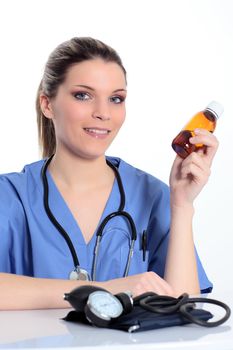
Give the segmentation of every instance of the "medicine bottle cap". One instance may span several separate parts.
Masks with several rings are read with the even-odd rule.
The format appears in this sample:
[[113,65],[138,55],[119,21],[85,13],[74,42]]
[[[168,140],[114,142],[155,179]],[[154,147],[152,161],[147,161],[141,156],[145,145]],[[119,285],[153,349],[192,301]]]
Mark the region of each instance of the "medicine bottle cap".
[[224,110],[223,106],[219,103],[215,101],[211,101],[213,102],[210,102],[206,108],[206,110],[208,110],[214,114],[217,119],[221,116]]

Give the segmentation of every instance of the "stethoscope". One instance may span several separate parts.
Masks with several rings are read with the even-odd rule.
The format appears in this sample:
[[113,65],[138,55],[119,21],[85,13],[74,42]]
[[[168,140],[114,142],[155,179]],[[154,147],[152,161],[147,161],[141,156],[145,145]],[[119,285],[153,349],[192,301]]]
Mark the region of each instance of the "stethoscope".
[[96,241],[94,250],[94,254],[91,274],[91,278],[89,274],[85,269],[81,268],[74,246],[68,234],[54,216],[50,208],[49,203],[49,189],[47,177],[46,172],[49,164],[54,156],[52,156],[46,160],[42,168],[41,175],[42,175],[43,189],[44,193],[43,195],[44,207],[47,215],[50,220],[65,240],[68,246],[73,259],[74,268],[69,275],[69,279],[76,280],[89,280],[96,281],[96,270],[98,255],[99,255],[100,243],[103,235],[103,231],[108,222],[112,219],[117,216],[122,216],[127,219],[131,229],[131,238],[128,256],[124,273],[123,277],[129,276],[128,275],[131,261],[133,254],[134,247],[137,236],[136,227],[133,219],[131,215],[124,210],[125,204],[125,194],[123,186],[120,175],[117,168],[110,161],[106,159],[107,165],[111,167],[115,174],[120,194],[120,203],[119,207],[117,211],[111,213],[105,217],[99,226],[96,233]]

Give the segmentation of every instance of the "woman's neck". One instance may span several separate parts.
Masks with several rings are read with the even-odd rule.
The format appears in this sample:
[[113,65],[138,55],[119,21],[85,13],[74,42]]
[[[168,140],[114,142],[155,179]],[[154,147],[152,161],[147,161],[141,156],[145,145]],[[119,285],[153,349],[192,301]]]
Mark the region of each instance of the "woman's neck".
[[93,188],[97,186],[103,186],[114,181],[114,174],[111,168],[107,165],[106,160],[104,155],[100,157],[93,159],[86,159],[73,155],[56,153],[53,158],[49,166],[49,171],[56,183],[60,184],[62,186],[75,190],[82,190]]

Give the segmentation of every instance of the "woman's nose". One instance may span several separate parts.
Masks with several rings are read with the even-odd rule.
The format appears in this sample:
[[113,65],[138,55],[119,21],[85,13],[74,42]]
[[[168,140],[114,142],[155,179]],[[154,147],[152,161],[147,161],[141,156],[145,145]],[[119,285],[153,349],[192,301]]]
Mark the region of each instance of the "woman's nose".
[[105,120],[109,120],[110,118],[108,115],[99,113],[98,112],[94,112],[92,116],[94,119],[99,119],[105,121]]
[[110,112],[108,108],[105,104],[101,103],[103,104],[98,104],[95,108],[92,114],[92,117],[95,119],[99,119],[105,121],[105,120],[109,120],[110,118]]

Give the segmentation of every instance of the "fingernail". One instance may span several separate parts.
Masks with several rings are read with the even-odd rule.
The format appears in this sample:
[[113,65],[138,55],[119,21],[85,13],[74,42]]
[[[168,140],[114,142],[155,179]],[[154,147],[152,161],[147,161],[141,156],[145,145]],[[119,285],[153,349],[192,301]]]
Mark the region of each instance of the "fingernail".
[[201,133],[201,130],[197,128],[197,129],[194,130],[195,134],[197,134]]

